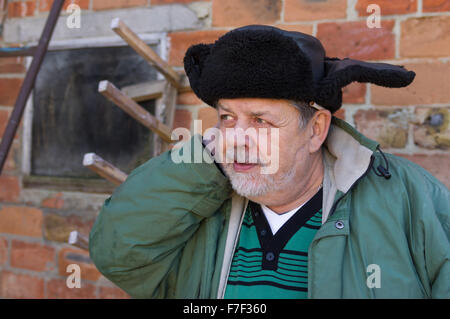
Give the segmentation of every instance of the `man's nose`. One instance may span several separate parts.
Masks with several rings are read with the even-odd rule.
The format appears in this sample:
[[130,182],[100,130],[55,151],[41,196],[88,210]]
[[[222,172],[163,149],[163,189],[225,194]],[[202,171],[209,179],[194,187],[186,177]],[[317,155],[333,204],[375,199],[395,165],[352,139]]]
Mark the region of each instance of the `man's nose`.
[[254,139],[256,138],[256,130],[249,126],[247,122],[242,120],[243,121],[237,121],[235,126],[229,131],[226,137],[228,143],[236,147],[243,147],[248,148],[253,146],[257,143]]
[[226,140],[228,149],[234,149],[234,153],[237,157],[239,161],[245,161],[249,160],[249,157],[253,159],[257,157],[257,134],[256,129],[247,125],[243,124],[239,125],[236,125],[226,133]]

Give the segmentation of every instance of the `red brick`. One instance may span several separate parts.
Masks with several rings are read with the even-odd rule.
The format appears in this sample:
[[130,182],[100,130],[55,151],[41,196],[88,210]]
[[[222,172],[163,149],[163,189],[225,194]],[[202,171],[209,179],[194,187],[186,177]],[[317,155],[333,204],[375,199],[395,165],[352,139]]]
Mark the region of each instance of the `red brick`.
[[89,4],[90,0],[66,0],[64,4],[63,10],[67,10],[69,6],[69,5],[74,4],[78,5],[82,10],[88,10],[89,8]]
[[51,299],[96,299],[96,294],[95,292],[96,288],[94,285],[87,283],[82,280],[80,288],[68,288],[67,285],[66,279],[50,279],[47,284],[46,294],[46,298]]
[[156,5],[171,4],[178,3],[185,4],[194,2],[205,1],[210,1],[208,0],[151,0],[151,5]]
[[367,9],[370,4],[377,4],[380,8],[380,12],[382,16],[396,14],[404,14],[417,12],[417,0],[394,0],[396,1],[388,0],[379,0],[375,1],[371,0],[358,0],[355,8],[360,16],[367,16],[373,14],[373,10],[367,13]]
[[432,61],[434,62],[427,62],[407,63],[403,64],[406,69],[416,72],[416,76],[412,84],[404,88],[387,88],[375,85],[371,85],[371,89],[372,103],[378,105],[408,105],[423,104],[446,103],[450,102],[450,91],[445,84],[450,82],[450,62]]
[[212,22],[213,26],[230,26],[237,27],[252,24],[272,24],[280,19],[281,9],[281,0],[229,0],[225,1],[221,0],[212,0]]
[[[82,10],[86,10],[89,9],[89,0],[65,0],[62,11],[63,10],[67,10],[68,6],[72,4],[75,4],[79,6]],[[54,0],[40,0],[39,5],[39,11],[41,12],[45,12],[50,11],[51,8],[53,4]]]
[[203,104],[203,101],[202,101],[198,98],[194,92],[186,92],[182,93],[179,93],[177,97],[177,102],[175,102],[179,105],[199,105]]
[[283,30],[299,32],[311,35],[313,34],[313,26],[311,25],[307,25],[289,24],[277,24],[274,26]]
[[35,1],[26,1],[24,2],[9,2],[8,5],[8,18],[33,16],[34,15],[35,7]]
[[15,176],[11,176],[3,175],[1,176],[0,177],[0,202],[18,202],[20,194],[20,187],[19,178]]
[[450,154],[435,154],[431,155],[423,154],[408,155],[404,154],[395,154],[395,155],[403,157],[421,166],[443,183],[446,187],[450,189]]
[[[17,171],[19,166],[18,158],[20,150],[20,145],[18,140],[17,142],[17,134],[12,144],[6,159],[6,161],[3,168],[3,172],[6,173],[10,173],[14,174],[18,172]],[[1,139],[1,135],[0,133],[0,137]]]
[[222,35],[228,31],[222,30],[207,30],[205,31],[182,32],[178,32],[170,33],[169,36],[171,45],[170,49],[169,60],[169,64],[175,66],[183,66],[183,59],[188,48],[192,45],[202,43],[212,43],[218,39]]
[[7,106],[14,106],[16,100],[18,96],[19,91],[23,81],[23,79],[19,78],[0,78],[0,105]]
[[23,73],[27,70],[26,69],[24,65],[24,61],[23,57],[4,57],[0,58],[0,73]]
[[4,204],[0,210],[0,233],[6,233],[26,236],[37,237],[42,237],[42,222],[43,218],[41,210],[35,208],[19,206],[4,206]]
[[[408,137],[408,125],[407,121],[401,120],[405,118],[400,109],[394,109],[384,110],[372,109],[370,110],[360,110],[355,113],[354,120],[357,128],[361,133],[370,138],[379,142],[382,148],[404,148],[406,145]],[[401,116],[394,116],[398,114]]]
[[347,0],[328,0],[322,1],[300,0],[285,0],[285,10],[284,17],[286,22],[293,21],[307,21],[315,20],[332,19],[345,18],[347,14],[346,12],[347,6]]
[[371,29],[366,26],[366,21],[360,21],[356,22],[330,23],[322,23],[318,25],[317,37],[321,40],[325,48],[328,57],[336,57],[343,58],[347,57],[356,59],[369,60],[392,59],[395,55],[395,38],[393,33],[394,21],[382,21],[381,28],[375,28]]
[[22,241],[17,240],[13,240],[11,245],[10,258],[10,264],[12,267],[25,269],[42,272],[47,271],[52,271],[54,268],[54,263],[55,249],[52,247],[37,243],[30,243]]
[[202,120],[202,134],[205,134],[204,133],[208,128],[215,127],[218,122],[218,114],[216,109],[212,107],[209,106],[201,108],[198,112],[198,120]]
[[[0,267],[5,265],[7,261],[8,257],[8,243],[6,238],[4,238],[0,237]],[[1,299],[1,295],[0,297]]]
[[18,274],[8,271],[3,270],[0,275],[0,297],[4,298],[27,299],[42,299],[44,296],[44,279],[39,277],[23,274]]
[[423,0],[423,12],[435,12],[450,11],[450,1],[448,0]]
[[400,51],[400,55],[403,57],[444,57],[450,55],[450,16],[436,16],[432,17],[411,18],[401,23]]
[[64,205],[64,202],[63,195],[60,191],[59,193],[53,194],[43,200],[41,204],[42,207],[58,209],[62,209]]
[[81,274],[81,279],[86,280],[95,281],[99,279],[101,275],[90,258],[89,257],[89,252],[76,248],[63,248],[59,253],[58,258],[58,262],[59,274],[62,276],[68,276],[67,266],[71,264],[76,264],[80,266]]
[[7,125],[10,114],[10,111],[4,110],[0,110],[0,138],[2,137]]
[[123,8],[141,6],[146,6],[147,4],[147,0],[93,0],[93,10],[101,10],[112,9]]
[[119,288],[113,287],[100,287],[99,291],[99,295],[98,297],[102,299],[130,299],[130,297],[126,292]]
[[[10,114],[11,116],[11,111],[7,110],[0,110],[0,139],[2,138],[7,126],[9,120]],[[14,139],[16,139],[17,141],[19,134],[19,130],[17,130],[16,135],[15,133]]]
[[333,115],[336,117],[345,121],[345,109],[343,108],[341,108],[337,110]]
[[363,83],[354,82],[342,88],[343,98],[343,103],[347,103],[360,104],[365,102],[366,89],[367,85]]
[[173,127],[174,129],[177,128],[181,127],[186,128],[190,130],[192,118],[192,114],[190,110],[177,109],[175,112]]

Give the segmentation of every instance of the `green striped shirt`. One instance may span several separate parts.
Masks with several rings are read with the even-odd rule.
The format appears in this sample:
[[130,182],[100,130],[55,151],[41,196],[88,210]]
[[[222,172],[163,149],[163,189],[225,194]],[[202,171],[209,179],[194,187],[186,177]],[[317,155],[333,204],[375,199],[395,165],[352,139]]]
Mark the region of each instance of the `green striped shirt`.
[[271,299],[275,298],[292,299],[298,299],[307,298],[308,280],[308,248],[317,231],[321,227],[322,213],[322,188],[306,203],[273,235],[271,229],[259,204],[250,201],[246,211],[240,233],[239,240],[233,258],[226,289],[225,298],[230,299]]

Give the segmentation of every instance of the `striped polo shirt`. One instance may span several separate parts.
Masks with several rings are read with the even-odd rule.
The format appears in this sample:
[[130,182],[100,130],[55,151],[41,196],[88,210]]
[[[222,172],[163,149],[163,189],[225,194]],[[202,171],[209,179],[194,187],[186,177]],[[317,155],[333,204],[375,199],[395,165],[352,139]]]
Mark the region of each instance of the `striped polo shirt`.
[[273,235],[269,224],[259,204],[249,201],[234,254],[224,297],[228,299],[272,299],[276,298],[289,299],[307,299],[308,281],[308,248],[317,231],[321,227],[322,213],[322,187],[311,199],[296,211],[294,215]]

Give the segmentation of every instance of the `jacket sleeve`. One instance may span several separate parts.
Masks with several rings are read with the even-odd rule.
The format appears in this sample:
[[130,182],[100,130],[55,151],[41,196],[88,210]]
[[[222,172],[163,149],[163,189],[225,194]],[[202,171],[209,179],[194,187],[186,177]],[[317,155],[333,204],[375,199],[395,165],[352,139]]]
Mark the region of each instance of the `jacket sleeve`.
[[[166,297],[168,286],[175,286],[178,265],[183,248],[199,227],[200,222],[216,213],[223,202],[231,196],[232,190],[228,178],[221,173],[210,157],[208,162],[195,163],[193,153],[190,161],[176,164],[171,158],[174,149],[150,160],[134,170],[123,184],[119,186],[105,202],[90,233],[89,244],[90,256],[101,273],[134,298],[149,298]],[[183,155],[192,150],[204,150],[200,135],[194,135],[182,148]]]
[[417,165],[413,164],[415,173],[410,180],[411,210],[413,211],[414,225],[411,247],[418,274],[427,287],[425,287],[430,293],[431,298],[450,298],[450,192],[445,185],[440,182],[425,170]]
[[431,200],[434,205],[433,209],[427,210],[427,214],[423,217],[429,222],[423,222],[425,230],[425,236],[424,241],[426,246],[425,250],[426,266],[429,271],[429,276],[431,283],[432,298],[441,298],[450,299],[450,194],[449,190],[442,184],[440,188],[436,185],[431,185]]

